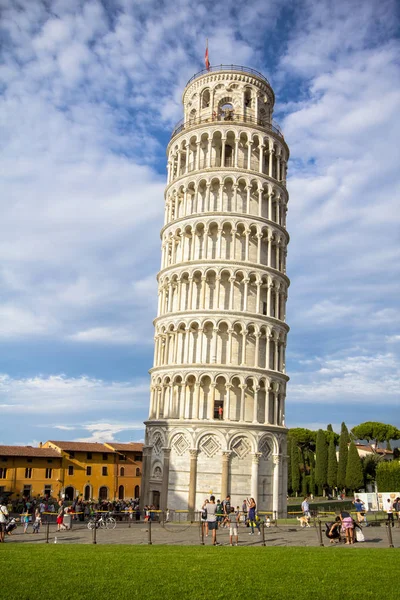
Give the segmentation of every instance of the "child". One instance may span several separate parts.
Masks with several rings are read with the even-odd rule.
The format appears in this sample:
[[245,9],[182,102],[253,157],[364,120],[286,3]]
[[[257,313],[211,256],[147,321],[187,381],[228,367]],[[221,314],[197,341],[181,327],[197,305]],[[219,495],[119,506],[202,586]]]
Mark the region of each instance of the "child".
[[24,524],[23,533],[27,533],[28,528],[29,524],[29,513],[27,512],[23,514],[21,520],[22,520]]
[[35,519],[33,525],[33,529],[32,533],[39,533],[40,528],[41,524],[41,515],[40,510],[38,507],[35,512]]
[[[239,518],[235,511],[234,507],[231,507],[230,512],[227,518],[230,528],[230,546],[236,545],[237,547],[238,543],[238,522]],[[236,544],[234,544],[234,538],[236,538]]]

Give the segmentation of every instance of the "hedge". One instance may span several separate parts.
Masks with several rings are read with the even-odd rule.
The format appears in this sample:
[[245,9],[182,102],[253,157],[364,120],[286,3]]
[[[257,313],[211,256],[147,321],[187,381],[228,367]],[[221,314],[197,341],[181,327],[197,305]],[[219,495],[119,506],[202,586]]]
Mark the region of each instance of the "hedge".
[[390,462],[382,462],[378,465],[376,473],[376,480],[379,492],[395,492],[400,490],[400,461],[392,461]]

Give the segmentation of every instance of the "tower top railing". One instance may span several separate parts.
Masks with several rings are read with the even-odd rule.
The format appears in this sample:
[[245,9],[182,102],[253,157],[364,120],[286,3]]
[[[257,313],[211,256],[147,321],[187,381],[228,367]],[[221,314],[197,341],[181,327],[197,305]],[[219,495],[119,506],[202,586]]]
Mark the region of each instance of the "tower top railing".
[[222,114],[206,115],[189,119],[185,121],[183,117],[175,126],[171,135],[171,139],[184,130],[205,123],[213,124],[222,122],[227,124],[236,123],[248,123],[260,126],[280,136],[284,141],[284,136],[279,126],[275,122],[269,123],[265,120],[257,118],[251,115],[236,114],[233,110],[227,114]]
[[236,71],[251,74],[261,79],[265,82],[271,87],[269,82],[267,78],[263,74],[258,71],[251,68],[237,65],[222,65],[210,66],[209,69],[204,69],[198,72],[190,78],[185,87],[187,87],[191,82],[197,78],[202,76],[213,72],[226,71]]

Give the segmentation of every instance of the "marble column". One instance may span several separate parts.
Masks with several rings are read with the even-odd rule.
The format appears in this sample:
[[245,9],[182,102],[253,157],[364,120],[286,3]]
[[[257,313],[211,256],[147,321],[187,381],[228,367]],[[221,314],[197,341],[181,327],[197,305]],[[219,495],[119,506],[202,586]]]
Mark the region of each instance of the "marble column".
[[258,481],[259,461],[262,453],[257,452],[252,454],[251,478],[251,498],[252,496],[257,504],[258,497]]
[[229,492],[228,490],[229,474],[229,461],[231,453],[230,451],[222,451],[222,463],[221,486],[221,500],[226,498]]
[[188,505],[189,515],[189,519],[193,521],[195,508],[196,498],[196,492],[197,470],[197,463],[198,449],[189,449],[190,459],[190,469],[189,484]]
[[149,494],[151,462],[152,446],[144,445],[143,448],[142,476],[142,482],[140,500],[140,507],[142,510],[144,506],[149,503]]
[[280,468],[280,455],[273,455],[273,462],[274,466],[273,475],[273,509],[274,515],[278,516],[279,510],[279,484],[280,472],[279,474]]
[[160,508],[163,512],[167,509],[168,505],[168,497],[169,477],[169,473],[170,457],[171,449],[164,446],[163,451],[163,474],[162,487],[160,497]]

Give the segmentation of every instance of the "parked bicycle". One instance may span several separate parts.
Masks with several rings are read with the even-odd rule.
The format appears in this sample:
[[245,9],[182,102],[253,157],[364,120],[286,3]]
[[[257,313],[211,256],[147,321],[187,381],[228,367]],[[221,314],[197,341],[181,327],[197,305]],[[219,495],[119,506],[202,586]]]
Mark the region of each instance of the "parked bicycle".
[[115,529],[116,525],[116,520],[111,515],[111,513],[101,513],[103,514],[97,515],[89,520],[87,524],[88,529],[91,530],[95,528],[110,529]]

